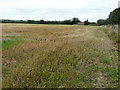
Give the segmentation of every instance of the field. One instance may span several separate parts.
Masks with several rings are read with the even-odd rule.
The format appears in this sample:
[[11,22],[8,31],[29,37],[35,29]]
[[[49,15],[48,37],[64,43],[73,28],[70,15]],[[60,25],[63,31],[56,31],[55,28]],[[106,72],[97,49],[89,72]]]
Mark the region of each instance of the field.
[[[12,87],[17,88],[17,87],[40,88],[46,88],[44,87],[51,88],[69,88],[67,87],[76,88],[110,88],[114,88],[118,87],[118,58],[117,47],[115,44],[116,37],[115,40],[111,39],[107,28],[96,26],[91,26],[69,25],[47,25],[27,24],[2,24],[2,60],[2,77],[3,75],[2,83],[2,87],[4,88],[8,88]],[[113,34],[116,35],[118,34]]]

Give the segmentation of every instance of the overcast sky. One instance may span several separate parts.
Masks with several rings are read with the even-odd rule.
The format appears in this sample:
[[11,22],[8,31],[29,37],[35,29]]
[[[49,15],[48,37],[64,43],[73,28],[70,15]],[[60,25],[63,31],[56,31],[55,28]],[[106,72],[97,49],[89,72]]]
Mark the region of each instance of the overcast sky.
[[73,19],[71,18],[76,17],[78,18],[82,21],[89,19],[89,21],[97,21],[99,19],[106,19],[111,11],[112,11],[119,6],[118,5],[119,0],[0,0],[0,15],[1,19],[6,19],[23,20],[27,20],[29,19],[38,20],[42,19],[47,20],[62,20]]

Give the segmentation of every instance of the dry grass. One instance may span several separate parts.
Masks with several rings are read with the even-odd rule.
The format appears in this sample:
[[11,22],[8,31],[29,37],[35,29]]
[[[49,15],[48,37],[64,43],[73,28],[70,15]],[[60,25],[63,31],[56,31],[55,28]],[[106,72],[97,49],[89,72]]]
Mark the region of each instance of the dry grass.
[[107,88],[113,87],[117,87],[118,80],[117,75],[118,77],[117,64],[118,56],[117,51],[111,48],[115,47],[112,40],[110,40],[101,27],[92,26],[62,25],[50,25],[18,24],[3,24],[3,44],[2,42],[3,48],[3,86],[4,88],[9,87],[66,87],[64,88],[71,87],[89,88],[102,87],[109,87]]

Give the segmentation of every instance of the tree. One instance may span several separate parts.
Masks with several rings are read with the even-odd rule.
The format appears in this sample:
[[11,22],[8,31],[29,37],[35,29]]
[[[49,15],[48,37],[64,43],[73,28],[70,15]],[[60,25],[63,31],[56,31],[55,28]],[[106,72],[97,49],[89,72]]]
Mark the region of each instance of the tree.
[[31,24],[35,22],[34,20],[29,20],[26,22]]
[[84,25],[88,25],[89,23],[87,19],[85,22],[84,20]]
[[64,23],[62,24],[71,24],[71,20],[66,20],[62,22]]
[[105,19],[99,19],[97,22],[97,23],[99,26],[104,25],[105,25],[106,21]]
[[94,22],[89,22],[89,25],[96,25],[98,23]]
[[115,9],[112,13],[111,11],[110,14],[108,18],[107,19],[106,24],[119,24],[120,22],[120,8]]
[[44,20],[40,20],[39,23],[40,24],[44,24]]
[[74,17],[71,21],[73,21],[70,23],[74,24],[78,24],[76,23],[81,22],[79,19]]

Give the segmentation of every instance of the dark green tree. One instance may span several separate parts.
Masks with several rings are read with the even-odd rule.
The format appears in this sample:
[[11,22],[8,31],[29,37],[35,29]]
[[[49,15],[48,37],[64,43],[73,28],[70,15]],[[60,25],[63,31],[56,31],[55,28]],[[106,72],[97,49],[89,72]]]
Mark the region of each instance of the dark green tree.
[[106,24],[119,24],[120,22],[120,8],[115,9],[114,11],[110,12],[110,14],[108,18],[107,19]]
[[44,20],[40,20],[39,23],[40,24],[44,24]]
[[71,20],[66,20],[62,22],[64,23],[62,24],[71,24]]
[[97,23],[99,26],[104,25],[106,24],[106,20],[104,19],[99,19],[97,22]]
[[78,22],[82,22],[78,19],[80,18],[76,18],[74,17],[71,21],[72,24],[77,24]]
[[28,19],[27,23],[31,24],[36,22],[33,20],[29,20]]
[[85,22],[84,20],[84,25],[88,25],[89,23],[87,19]]

